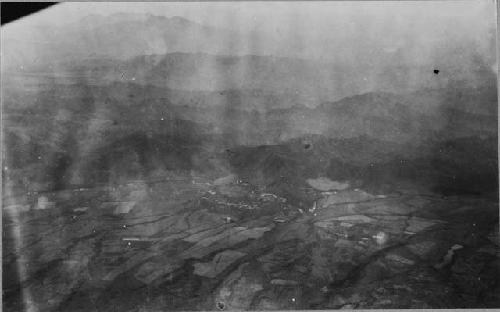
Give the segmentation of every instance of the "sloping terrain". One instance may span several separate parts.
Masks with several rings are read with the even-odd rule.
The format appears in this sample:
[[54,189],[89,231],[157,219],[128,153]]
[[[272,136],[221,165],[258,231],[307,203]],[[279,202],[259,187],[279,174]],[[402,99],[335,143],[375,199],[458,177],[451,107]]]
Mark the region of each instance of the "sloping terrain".
[[317,201],[311,206],[295,204],[293,197],[285,197],[261,191],[251,184],[228,179],[223,183],[177,171],[166,179],[136,182],[109,187],[70,190],[41,194],[50,205],[43,206],[40,199],[21,207],[8,206],[4,211],[4,230],[8,235],[3,246],[4,310],[34,309],[47,311],[182,310],[284,309],[389,308],[491,307],[499,304],[497,277],[500,269],[499,246],[494,239],[498,234],[497,201],[474,196],[441,196],[411,192],[391,195],[375,195],[354,188],[333,192],[320,192],[310,188],[306,191]]
[[[498,107],[494,28],[487,19],[470,24],[448,12],[440,19],[418,18],[400,29],[401,23],[386,25],[369,14],[356,23],[341,20],[342,28],[314,27],[313,19],[290,32],[293,40],[283,40],[281,27],[247,29],[209,26],[180,18],[143,13],[132,14],[91,15],[57,26],[49,24],[2,27],[2,227],[3,311],[125,311],[443,308],[500,308],[500,248],[498,228]],[[317,34],[299,34],[317,28]]]

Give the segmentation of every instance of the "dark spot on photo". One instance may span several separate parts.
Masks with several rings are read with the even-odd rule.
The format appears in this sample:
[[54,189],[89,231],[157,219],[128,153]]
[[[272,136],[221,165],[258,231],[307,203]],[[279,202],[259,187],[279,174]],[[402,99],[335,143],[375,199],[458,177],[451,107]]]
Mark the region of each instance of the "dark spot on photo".
[[225,304],[222,302],[217,302],[217,308],[220,310],[224,310],[225,308]]

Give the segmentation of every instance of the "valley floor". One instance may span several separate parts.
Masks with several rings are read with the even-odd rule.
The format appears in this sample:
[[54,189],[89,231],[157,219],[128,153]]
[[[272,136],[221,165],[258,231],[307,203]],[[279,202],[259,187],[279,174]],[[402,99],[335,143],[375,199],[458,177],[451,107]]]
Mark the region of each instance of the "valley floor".
[[390,194],[370,194],[360,189],[324,192],[309,188],[315,199],[306,209],[287,199],[234,179],[211,179],[186,174],[155,181],[133,181],[124,185],[87,188],[32,195],[33,199],[17,200],[17,204],[3,207],[3,311],[118,311],[328,309],[347,308],[500,308],[500,253],[498,227],[498,201],[477,197],[451,196],[406,192]]

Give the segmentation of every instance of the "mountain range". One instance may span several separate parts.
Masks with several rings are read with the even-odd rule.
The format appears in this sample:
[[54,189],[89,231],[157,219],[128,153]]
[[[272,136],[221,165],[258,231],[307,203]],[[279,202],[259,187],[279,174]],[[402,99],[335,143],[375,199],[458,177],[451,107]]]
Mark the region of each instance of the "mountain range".
[[[41,188],[102,182],[121,175],[130,178],[148,176],[159,170],[182,169],[221,172],[235,172],[269,186],[284,176],[292,180],[302,176],[328,174],[333,178],[377,181],[384,176],[416,177],[418,172],[441,171],[428,179],[443,180],[454,171],[463,173],[463,181],[472,176],[495,172],[497,125],[497,100],[496,77],[491,70],[495,60],[453,38],[435,50],[444,57],[435,62],[410,62],[404,49],[394,54],[375,49],[354,62],[266,55],[240,53],[263,51],[241,47],[258,41],[263,46],[273,46],[266,34],[257,32],[243,35],[234,30],[201,25],[181,17],[167,17],[148,14],[119,14],[110,16],[91,15],[61,27],[47,25],[24,27],[15,33],[2,28],[2,42],[9,42],[2,50],[3,120],[7,150],[5,160],[13,184]],[[342,53],[349,47],[338,47],[331,53]],[[484,149],[484,156],[469,154]],[[450,155],[441,154],[451,145]]]

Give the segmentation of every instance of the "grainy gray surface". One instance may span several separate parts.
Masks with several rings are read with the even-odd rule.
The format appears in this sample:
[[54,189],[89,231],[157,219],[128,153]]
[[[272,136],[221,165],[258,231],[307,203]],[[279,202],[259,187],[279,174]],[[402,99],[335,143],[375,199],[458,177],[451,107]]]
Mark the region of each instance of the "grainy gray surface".
[[3,311],[108,311],[349,309],[398,308],[500,308],[498,208],[498,113],[495,2],[324,2],[306,3],[248,2],[160,3],[64,3],[1,28],[2,122]]

